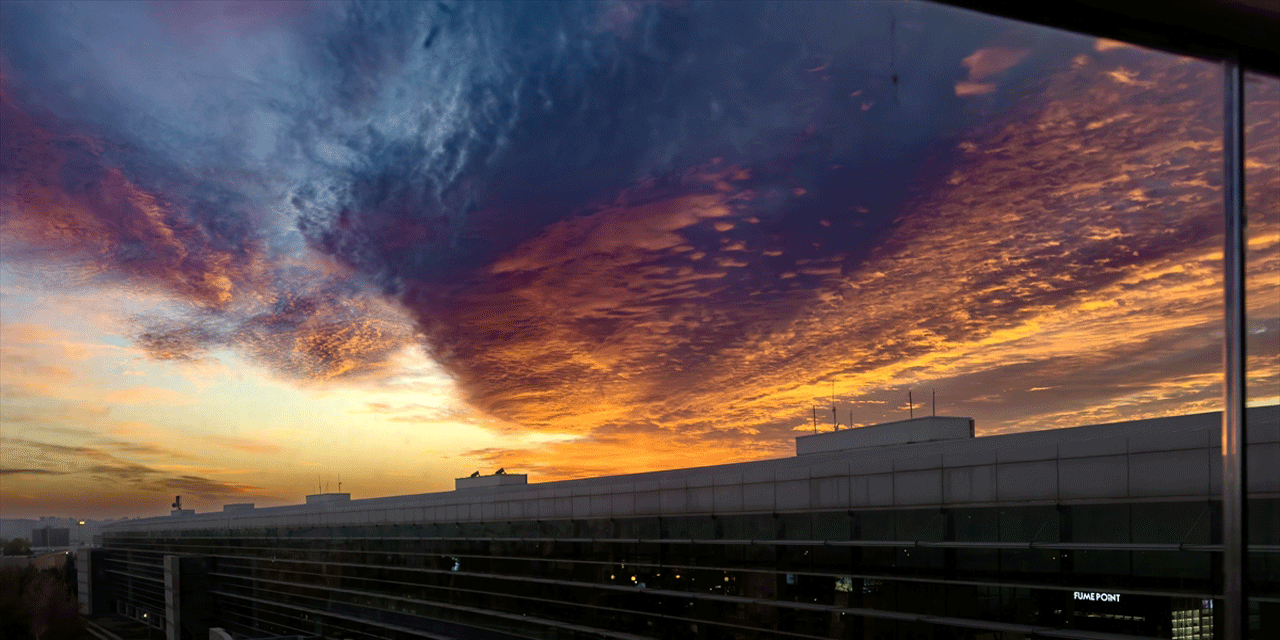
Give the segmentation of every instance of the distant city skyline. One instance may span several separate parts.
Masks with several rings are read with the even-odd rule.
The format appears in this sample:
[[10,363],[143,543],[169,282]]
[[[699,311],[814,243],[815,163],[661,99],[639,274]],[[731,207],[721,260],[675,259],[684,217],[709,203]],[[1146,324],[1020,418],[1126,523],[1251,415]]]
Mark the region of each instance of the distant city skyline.
[[[922,3],[458,3],[4,3],[0,31],[0,518],[64,514],[93,519],[167,514],[174,494],[200,512],[228,503],[291,504],[326,483],[360,497],[437,492],[477,469],[528,473],[532,482],[785,457],[796,435],[831,426],[832,395],[842,425],[907,418],[909,390],[924,412],[936,388],[939,414],[975,417],[979,436],[1221,409],[1221,76],[1216,64]],[[1251,76],[1248,89],[1252,404],[1280,402],[1280,79]]]

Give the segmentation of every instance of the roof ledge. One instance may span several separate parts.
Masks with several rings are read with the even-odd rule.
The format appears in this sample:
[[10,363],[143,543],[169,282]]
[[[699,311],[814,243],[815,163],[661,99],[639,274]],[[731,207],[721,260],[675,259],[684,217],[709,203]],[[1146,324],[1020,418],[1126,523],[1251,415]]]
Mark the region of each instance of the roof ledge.
[[922,442],[973,438],[975,433],[974,418],[931,416],[843,430],[796,437],[796,456],[819,453]]

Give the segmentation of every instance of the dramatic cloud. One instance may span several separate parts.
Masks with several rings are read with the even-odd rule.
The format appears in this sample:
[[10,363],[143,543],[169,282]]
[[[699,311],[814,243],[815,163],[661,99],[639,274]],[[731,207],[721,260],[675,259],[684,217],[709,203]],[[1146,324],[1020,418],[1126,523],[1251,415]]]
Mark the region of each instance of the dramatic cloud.
[[[86,372],[92,350],[35,321],[5,322],[2,419],[17,448],[4,454],[7,470],[42,470],[210,497],[256,491],[162,459],[179,447],[157,434],[192,428],[204,398],[171,374],[244,361],[270,372],[272,383],[317,403],[347,390],[406,395],[352,399],[348,413],[383,432],[347,434],[386,445],[467,425],[507,440],[441,444],[437,451],[553,478],[744,460],[788,453],[790,437],[820,424],[877,422],[922,411],[936,388],[942,413],[973,415],[988,433],[1215,409],[1220,381],[1221,83],[1215,65],[923,3],[398,2],[135,4],[9,2],[0,32],[0,268],[20,272],[48,292],[93,291],[128,328],[127,340],[101,344],[148,367],[120,364],[110,380]],[[1280,219],[1280,92],[1274,79],[1252,79],[1249,91],[1251,390],[1265,401],[1280,382]],[[275,414],[254,429],[190,437],[240,467],[299,452],[262,434],[307,431],[316,420]],[[6,312],[39,307],[38,288],[0,291]],[[289,395],[255,381],[235,391],[249,403]],[[317,432],[300,460],[334,443],[333,431]]]

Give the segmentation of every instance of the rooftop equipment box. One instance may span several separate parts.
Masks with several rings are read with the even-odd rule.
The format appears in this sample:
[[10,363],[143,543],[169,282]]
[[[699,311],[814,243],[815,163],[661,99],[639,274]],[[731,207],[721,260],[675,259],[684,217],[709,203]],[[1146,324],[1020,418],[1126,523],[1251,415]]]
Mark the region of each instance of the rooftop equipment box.
[[527,484],[527,474],[494,474],[496,475],[480,476],[455,479],[455,490],[512,485],[523,485]]
[[974,438],[974,419],[965,417],[941,417],[932,416],[796,437],[796,453],[802,455],[883,446],[942,440]]

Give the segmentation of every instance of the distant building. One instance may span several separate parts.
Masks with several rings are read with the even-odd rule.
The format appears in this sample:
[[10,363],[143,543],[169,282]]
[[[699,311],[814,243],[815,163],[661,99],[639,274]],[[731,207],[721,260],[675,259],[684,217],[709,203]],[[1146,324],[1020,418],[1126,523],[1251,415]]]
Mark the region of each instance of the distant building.
[[[343,493],[307,497],[307,504],[259,509],[230,504],[226,511],[125,521],[105,528],[103,549],[81,551],[81,603],[88,610],[116,611],[167,629],[170,638],[206,638],[212,626],[242,637],[289,635],[334,638],[1016,638],[1020,637],[1099,638],[1106,633],[1182,639],[1215,637],[1221,630],[1220,415],[1204,414],[976,438],[969,418],[925,418],[797,438],[797,456],[776,460],[537,484],[516,475],[462,478],[453,492],[353,500]],[[1280,638],[1280,407],[1269,406],[1248,410],[1249,431],[1253,638]]]
[[47,526],[33,529],[31,535],[31,547],[36,548],[59,547],[67,547],[71,545],[70,528],[58,528]]

